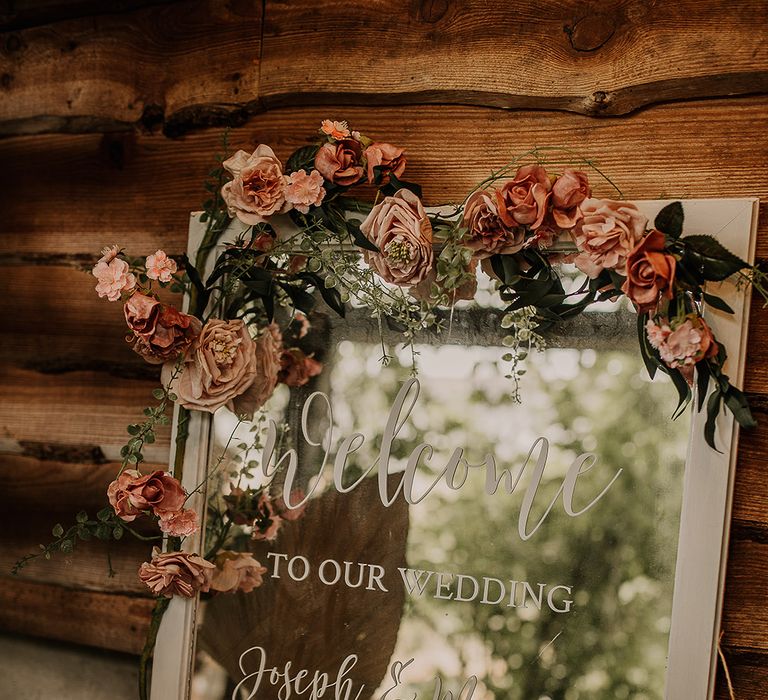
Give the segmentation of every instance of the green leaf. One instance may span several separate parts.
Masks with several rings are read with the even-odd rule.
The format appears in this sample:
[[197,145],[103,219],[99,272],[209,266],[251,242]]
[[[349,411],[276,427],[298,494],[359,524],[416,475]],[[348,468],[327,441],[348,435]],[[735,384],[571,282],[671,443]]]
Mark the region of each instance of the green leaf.
[[97,538],[101,540],[109,540],[112,532],[112,528],[106,523],[100,523],[97,527],[95,533]]
[[734,310],[721,298],[702,291],[703,300],[711,307],[729,314],[734,314]]
[[414,193],[420,200],[422,197],[422,189],[420,185],[397,178],[392,172],[390,175],[389,182],[379,190],[385,195],[388,196],[394,195],[399,189],[407,189]]
[[710,447],[715,451],[720,452],[715,445],[715,438],[716,422],[720,409],[722,398],[720,391],[716,388],[712,393],[707,403],[707,418],[705,424],[704,432],[705,440]]
[[112,529],[112,537],[116,540],[117,540],[121,539],[124,533],[124,530],[122,526],[118,525]]
[[96,518],[100,521],[105,522],[111,520],[114,512],[111,507],[106,507],[98,511]]
[[637,327],[641,356],[643,360],[650,378],[653,380],[659,366],[659,361],[655,356],[647,338],[646,327],[646,323],[648,319],[648,314],[644,313],[637,315]]
[[707,280],[714,281],[723,281],[740,270],[750,266],[726,248],[712,236],[706,235],[685,236],[681,240],[685,248],[685,253],[681,262],[685,266],[690,266]]
[[64,529],[62,525],[60,524],[56,524],[52,530],[52,535],[56,538],[60,538],[64,533]]
[[678,405],[672,417],[676,420],[683,412],[692,398],[691,390],[685,378],[679,370],[667,367],[665,370],[670,377],[678,393],[679,401]]
[[697,400],[697,410],[701,411],[704,405],[704,404],[708,390],[711,373],[708,360],[703,360],[696,364]]
[[682,203],[678,201],[665,206],[657,215],[654,222],[654,227],[660,231],[675,239],[680,237],[683,229],[684,215]]
[[347,228],[354,242],[359,247],[374,252],[380,252],[379,248],[366,237],[362,232],[358,223],[354,221],[347,221]]
[[734,386],[730,385],[724,396],[725,404],[733,414],[740,426],[746,428],[754,428],[757,424],[751,412],[746,396]]
[[86,512],[85,511],[81,511],[77,513],[76,518],[77,523],[81,524],[87,522],[88,518],[88,516]]
[[158,400],[162,400],[165,396],[165,390],[161,388],[155,388],[152,392],[153,397]]
[[132,424],[127,426],[127,433],[133,436],[137,435],[140,431],[140,426],[135,424]]
[[319,145],[313,144],[298,149],[292,153],[287,162],[285,172],[289,174],[297,171],[303,169],[307,172],[314,168],[315,157],[319,149]]
[[74,548],[74,543],[72,539],[67,539],[62,541],[59,548],[61,552],[66,553],[71,553]]
[[298,310],[308,313],[315,307],[315,298],[305,290],[295,285],[284,283],[279,284],[292,301],[294,307]]

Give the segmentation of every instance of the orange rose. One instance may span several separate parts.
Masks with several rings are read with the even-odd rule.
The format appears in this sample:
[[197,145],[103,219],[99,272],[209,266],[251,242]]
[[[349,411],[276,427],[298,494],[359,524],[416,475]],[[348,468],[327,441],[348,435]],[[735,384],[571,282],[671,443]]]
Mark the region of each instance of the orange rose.
[[107,493],[109,501],[120,518],[128,522],[132,521],[142,512],[150,510],[158,516],[179,511],[183,506],[186,496],[185,492],[180,483],[166,471],[156,470],[149,474],[143,475],[136,470],[125,470],[109,485]]
[[178,355],[187,350],[200,332],[202,324],[196,317],[179,312],[176,308],[160,303],[155,299],[136,291],[128,300],[124,307],[126,321],[133,334],[127,338],[133,350],[148,362],[154,364],[160,364],[174,360]]
[[515,178],[507,183],[496,193],[498,213],[505,225],[512,227],[520,225],[527,226],[531,229],[536,229],[542,224],[546,215],[551,195],[551,183],[546,170],[543,166],[533,164],[521,167],[517,172]]
[[327,181],[344,186],[349,186],[358,182],[363,176],[364,171],[361,164],[362,148],[360,142],[352,138],[345,138],[332,143],[327,143],[320,147],[315,158],[315,167]]
[[322,364],[316,360],[311,356],[307,356],[301,349],[294,347],[283,351],[281,355],[281,367],[278,377],[278,381],[292,387],[298,387],[306,385],[312,377],[316,376],[322,372]]
[[406,161],[404,149],[398,147],[388,143],[380,142],[374,142],[364,150],[364,155],[367,160],[367,174],[369,183],[373,183],[375,180],[374,168],[378,166],[383,175],[394,174],[397,178],[401,177],[405,169]]
[[663,252],[665,244],[665,234],[653,229],[631,252],[627,258],[626,272],[627,278],[621,289],[641,312],[654,310],[661,296],[672,300],[676,265],[676,259],[672,256]]
[[482,259],[498,253],[511,253],[518,252],[524,245],[524,229],[519,225],[507,226],[499,215],[496,198],[494,192],[483,190],[477,190],[469,197],[464,208],[463,223],[467,230],[462,243],[473,251],[476,257]]

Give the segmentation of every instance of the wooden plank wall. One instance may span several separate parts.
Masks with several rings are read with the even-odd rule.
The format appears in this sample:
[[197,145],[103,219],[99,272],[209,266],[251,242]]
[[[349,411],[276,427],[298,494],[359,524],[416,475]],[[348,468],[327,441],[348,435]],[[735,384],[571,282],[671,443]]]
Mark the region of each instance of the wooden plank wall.
[[[136,253],[162,248],[176,255],[185,249],[188,212],[202,200],[201,185],[224,126],[232,126],[232,148],[267,142],[283,157],[310,136],[324,116],[347,119],[358,129],[408,147],[410,178],[422,182],[429,205],[453,200],[511,155],[537,145],[567,145],[597,160],[631,198],[760,196],[763,200],[759,256],[768,258],[768,4],[763,0],[683,0],[673,3],[632,0],[522,2],[506,0],[227,1],[95,0],[3,0],[0,5],[0,397],[0,482],[5,490],[0,570],[46,535],[52,507],[64,514],[80,507],[96,508],[112,473],[125,428],[147,401],[157,376],[123,344],[120,309],[96,298],[92,279],[82,271],[102,245],[118,242]],[[739,699],[768,698],[768,485],[764,465],[768,452],[768,312],[754,304],[747,383],[761,426],[744,436],[740,452],[724,620],[723,647]],[[33,632],[133,652],[139,649],[150,606],[134,576],[145,547],[115,549],[116,578],[106,579],[103,552],[94,551],[29,567],[21,580],[1,579],[0,626],[29,630],[31,618],[46,616]],[[117,640],[103,631],[111,622],[87,610],[129,620],[129,632]],[[164,462],[169,446],[167,433],[155,444],[150,458]],[[33,525],[18,518],[21,511],[34,513]],[[727,697],[721,675],[719,697]]]

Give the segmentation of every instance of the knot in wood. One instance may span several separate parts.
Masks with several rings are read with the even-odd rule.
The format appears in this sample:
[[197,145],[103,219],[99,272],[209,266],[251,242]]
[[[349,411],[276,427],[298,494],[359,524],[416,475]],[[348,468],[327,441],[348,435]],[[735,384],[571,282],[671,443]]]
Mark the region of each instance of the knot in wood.
[[418,16],[419,20],[429,23],[435,23],[442,19],[448,10],[449,6],[449,0],[419,0]]
[[575,21],[572,26],[566,26],[564,30],[573,49],[580,52],[593,52],[605,45],[615,33],[616,27],[614,19],[606,14],[599,13],[592,15],[588,15]]

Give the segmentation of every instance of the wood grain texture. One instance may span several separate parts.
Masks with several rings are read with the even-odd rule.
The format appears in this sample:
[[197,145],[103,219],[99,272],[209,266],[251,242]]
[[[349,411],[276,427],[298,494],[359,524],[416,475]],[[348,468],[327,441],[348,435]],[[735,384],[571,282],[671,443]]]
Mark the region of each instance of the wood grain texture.
[[[759,196],[768,201],[768,180],[764,177],[765,153],[756,147],[768,127],[768,97],[755,97],[736,101],[718,100],[667,105],[638,113],[630,119],[605,120],[598,123],[582,115],[531,111],[509,112],[472,107],[427,105],[368,109],[351,107],[283,109],[257,116],[230,135],[231,150],[268,142],[284,160],[296,148],[313,139],[321,119],[329,115],[345,119],[365,133],[407,147],[408,159],[407,177],[422,184],[428,205],[461,200],[474,185],[511,158],[535,146],[565,145],[597,161],[631,199]],[[51,135],[0,139],[0,259],[9,264],[86,264],[102,246],[119,242],[137,254],[160,247],[175,254],[185,251],[189,211],[199,208],[205,196],[202,184],[220,148],[221,130],[212,130],[173,141],[157,135]],[[760,254],[768,258],[768,216],[763,216]],[[594,176],[598,192],[608,196],[613,190]]]
[[741,650],[768,652],[768,606],[766,606],[766,587],[765,583],[768,579],[768,542],[758,542],[747,540],[733,540],[730,548],[728,569],[726,580],[726,598],[728,602],[725,606],[723,620],[724,646]]
[[167,131],[180,121],[193,121],[197,125],[237,121],[237,116],[256,98],[261,25],[261,3],[232,0],[195,0],[156,4],[121,14],[98,14],[7,33],[0,37],[0,133],[34,133],[42,131],[78,131],[126,129],[136,125],[149,129],[163,122]]
[[45,637],[58,640],[136,654],[141,653],[154,601],[148,598],[124,595],[80,591],[55,585],[31,582],[12,578],[1,578],[0,583],[0,628],[8,631]]

